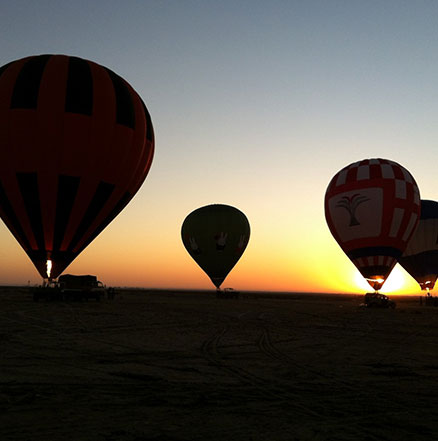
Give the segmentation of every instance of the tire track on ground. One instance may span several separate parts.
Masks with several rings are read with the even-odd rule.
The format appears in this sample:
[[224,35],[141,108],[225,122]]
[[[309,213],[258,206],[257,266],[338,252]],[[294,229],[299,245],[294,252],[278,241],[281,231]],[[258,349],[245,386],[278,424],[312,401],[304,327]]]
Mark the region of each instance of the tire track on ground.
[[[59,327],[51,321],[34,317],[28,316],[28,312],[35,312],[41,308],[30,308],[26,310],[21,309],[12,317],[6,313],[2,314],[4,319],[10,322],[28,327],[35,328],[53,335],[71,338],[72,336],[71,330],[78,330],[74,335],[76,340],[80,338],[109,346],[111,349],[118,348],[120,352],[111,354],[112,357],[118,357],[112,362],[119,365],[118,358],[122,357],[122,362],[126,361],[124,358],[131,355],[142,356],[141,348],[131,345],[123,344],[101,338],[97,338],[92,335],[93,331],[89,331],[84,323],[78,318],[74,309],[70,306],[64,305],[71,315],[71,319],[79,326],[76,328]],[[81,347],[77,348],[72,345],[63,348],[63,350],[89,359],[91,357],[96,358],[96,367],[85,366],[78,363],[74,363],[70,360],[66,358],[54,357],[45,357],[44,362],[52,365],[61,366],[72,368],[103,375],[122,377],[124,373],[108,371],[105,367],[98,367],[100,354],[95,351]],[[28,343],[25,348],[21,348],[16,345],[10,349],[12,352],[28,359],[38,359],[38,352],[32,349],[34,345],[40,343],[41,339],[35,339],[31,336],[27,336]],[[143,360],[135,360],[145,366],[162,368],[161,364],[147,363]],[[136,379],[140,378],[142,374],[137,374]]]
[[[257,338],[256,343],[260,351],[269,357],[288,366],[292,365],[301,369],[304,369],[316,377],[319,377],[329,385],[333,378],[320,372],[298,363],[291,357],[274,346],[270,337],[270,333],[267,327],[263,327],[261,335]],[[403,409],[393,410],[389,408],[396,405],[400,406],[400,403],[386,399],[386,404],[390,405],[388,410],[382,411],[373,410],[368,413],[360,415],[350,416],[348,418],[335,416],[322,418],[327,420],[324,424],[325,428],[335,429],[343,425],[348,421],[349,424],[357,424],[374,417],[382,415],[382,412],[389,417],[399,415],[402,413],[409,415],[410,409],[403,405]],[[355,386],[348,382],[335,379],[335,385],[341,385],[343,389],[342,394],[347,397],[356,395],[357,390]]]
[[251,386],[266,399],[284,402],[289,408],[293,408],[296,413],[302,416],[307,416],[320,417],[319,413],[305,406],[295,404],[300,395],[290,390],[286,390],[284,386],[269,380],[269,381],[240,367],[234,366],[224,361],[219,350],[219,343],[221,339],[228,331],[229,327],[225,326],[212,335],[201,344],[201,351],[205,359],[212,365],[242,382]]

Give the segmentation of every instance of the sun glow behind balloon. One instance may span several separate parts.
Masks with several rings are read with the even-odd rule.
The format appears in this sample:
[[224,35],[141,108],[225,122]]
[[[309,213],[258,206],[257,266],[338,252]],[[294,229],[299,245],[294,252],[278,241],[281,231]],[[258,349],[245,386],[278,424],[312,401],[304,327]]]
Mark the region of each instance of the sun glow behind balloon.
[[[404,287],[406,281],[405,277],[400,268],[396,266],[393,269],[383,285],[379,292],[384,293],[396,293]],[[370,287],[368,283],[364,277],[357,270],[354,275],[354,281],[357,286],[361,289],[368,291],[370,291]]]

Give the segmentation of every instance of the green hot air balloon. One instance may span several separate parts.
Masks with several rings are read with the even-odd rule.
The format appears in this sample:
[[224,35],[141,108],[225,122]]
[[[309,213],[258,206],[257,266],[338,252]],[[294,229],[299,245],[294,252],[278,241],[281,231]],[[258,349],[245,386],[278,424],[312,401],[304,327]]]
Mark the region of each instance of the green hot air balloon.
[[246,248],[250,235],[250,226],[247,218],[241,211],[231,206],[219,204],[214,204],[199,208],[189,214],[183,222],[181,234],[184,246],[192,257],[210,278],[213,283],[218,289],[228,274],[240,258]]

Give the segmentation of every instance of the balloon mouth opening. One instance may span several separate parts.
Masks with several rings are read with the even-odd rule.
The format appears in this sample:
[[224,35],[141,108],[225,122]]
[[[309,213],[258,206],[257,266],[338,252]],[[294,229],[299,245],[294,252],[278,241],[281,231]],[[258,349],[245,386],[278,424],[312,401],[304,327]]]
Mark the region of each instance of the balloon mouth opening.
[[423,282],[420,285],[422,290],[426,290],[429,293],[430,290],[433,289],[435,282],[433,281],[428,281],[430,280]]
[[385,279],[384,277],[380,275],[376,275],[369,278],[366,278],[367,281],[374,290],[377,291],[381,288],[385,281]]
[[47,259],[46,264],[46,269],[47,279],[51,279],[52,264],[52,260],[51,259]]

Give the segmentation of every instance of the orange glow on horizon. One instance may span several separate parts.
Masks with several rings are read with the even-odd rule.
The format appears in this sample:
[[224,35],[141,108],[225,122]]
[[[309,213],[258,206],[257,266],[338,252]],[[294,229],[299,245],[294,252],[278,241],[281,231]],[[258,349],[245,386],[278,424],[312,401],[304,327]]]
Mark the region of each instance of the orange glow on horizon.
[[[384,294],[398,295],[405,294],[413,294],[419,292],[419,285],[397,264],[393,269],[380,290],[378,291]],[[360,273],[359,271],[356,271],[354,277],[355,284],[362,290],[372,292],[372,289]]]
[[[295,229],[289,234],[285,233],[286,227],[265,231],[255,222],[248,248],[224,281],[222,287],[231,287],[244,291],[345,293],[362,294],[373,290],[329,234],[326,227],[319,222],[313,228],[309,221],[306,225],[313,234],[306,234],[305,228]],[[106,230],[65,270],[63,274],[94,274],[108,286],[171,289],[215,289],[209,278],[184,249],[180,239],[179,220],[173,221],[173,234],[155,235],[156,229],[144,229],[134,223],[141,221],[134,217],[128,232],[117,225]],[[40,276],[27,256],[18,246],[13,237],[9,235],[4,241],[4,247],[0,255],[0,260],[5,273],[1,283],[36,283],[40,283]],[[392,294],[424,294],[415,280],[397,264],[379,292]]]

